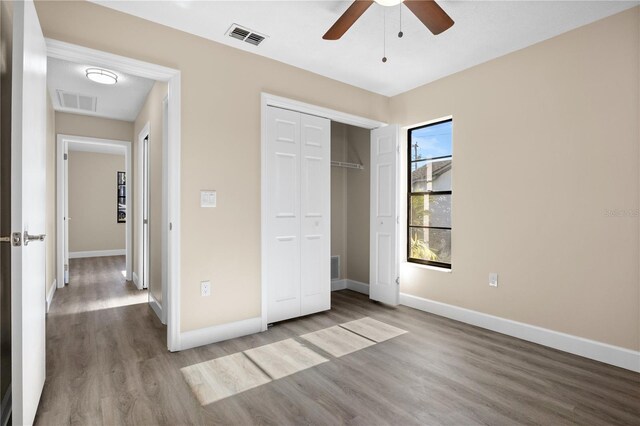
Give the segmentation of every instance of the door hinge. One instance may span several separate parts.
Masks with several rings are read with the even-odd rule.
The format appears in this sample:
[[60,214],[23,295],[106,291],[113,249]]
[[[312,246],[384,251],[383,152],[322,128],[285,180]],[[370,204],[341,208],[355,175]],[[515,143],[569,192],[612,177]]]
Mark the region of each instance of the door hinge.
[[64,160],[68,160],[68,155],[66,152],[64,155]]
[[11,243],[14,247],[23,245],[22,244],[22,234],[18,232],[15,232],[11,234],[11,236],[0,237],[0,242],[4,242]]
[[397,277],[395,281],[398,286],[400,283],[399,277]]
[[68,271],[69,267],[68,268],[68,264],[65,264],[64,266],[64,270],[65,272]]
[[171,232],[172,228],[172,224],[170,221],[169,225],[169,229]]

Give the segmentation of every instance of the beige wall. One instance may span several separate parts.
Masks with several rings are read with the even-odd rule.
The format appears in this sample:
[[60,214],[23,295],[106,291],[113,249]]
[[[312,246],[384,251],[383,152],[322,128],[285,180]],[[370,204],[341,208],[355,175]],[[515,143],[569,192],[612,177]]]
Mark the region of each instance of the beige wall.
[[[336,167],[331,167],[331,256],[340,256],[340,275],[339,279],[343,279],[347,278],[348,261],[347,256],[347,169]],[[346,161],[347,151],[347,125],[335,122],[331,122],[331,161]]]
[[[162,103],[167,94],[167,83],[156,82],[148,95],[144,105],[134,123],[133,139],[134,143],[133,155],[134,163],[134,193],[139,195],[134,197],[134,212],[141,212],[142,164],[141,159],[142,147],[139,143],[138,136],[148,122],[150,126],[149,130],[150,192],[149,199],[150,203],[149,207],[150,273],[149,289],[155,298],[162,304],[162,288],[161,275],[162,271],[161,242],[162,184],[162,152],[163,130]],[[139,277],[142,264],[138,256],[141,242],[139,232],[134,232],[134,271]],[[142,214],[135,214],[135,229],[140,231],[142,224]]]
[[359,128],[347,125],[348,154],[347,161],[362,164],[365,170],[347,169],[347,258],[348,278],[369,285],[369,262],[370,248],[369,244],[370,234],[370,152],[371,146],[369,130]]
[[[453,115],[453,207],[452,274],[409,265],[402,266],[401,291],[414,295],[630,349],[640,350],[639,223],[639,97],[640,7],[627,11],[451,76],[391,99],[392,122],[408,125]],[[499,272],[499,288],[488,287],[489,272]],[[608,211],[624,212],[621,217],[609,217]]]
[[68,160],[68,183],[69,225],[69,252],[109,250],[126,249],[125,223],[117,223],[117,171],[125,171],[125,155],[115,155],[99,153],[75,151],[69,151]]
[[[182,71],[181,197],[181,330],[186,331],[256,317],[261,314],[260,259],[260,95],[263,91],[383,121],[388,118],[388,98],[371,93],[279,62],[245,52],[86,2],[37,2],[36,6],[45,36],[178,69]],[[199,193],[200,189],[216,189],[218,194],[218,207],[214,209],[199,208]],[[200,297],[201,280],[212,280],[212,297]]]
[[125,121],[75,114],[60,112],[55,112],[55,119],[56,133],[60,134],[107,139],[125,141],[131,141],[133,130],[133,123]]
[[55,119],[55,114],[50,97],[47,94],[47,128],[46,151],[46,176],[47,180],[46,187],[46,250],[46,294],[48,295],[53,285],[56,278],[56,176],[56,142]]

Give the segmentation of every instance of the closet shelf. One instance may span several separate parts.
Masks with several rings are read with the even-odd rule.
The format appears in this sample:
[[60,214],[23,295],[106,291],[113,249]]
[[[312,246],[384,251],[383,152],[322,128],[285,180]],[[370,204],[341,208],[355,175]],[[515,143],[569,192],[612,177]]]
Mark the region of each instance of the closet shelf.
[[353,169],[364,170],[364,166],[362,164],[352,163],[337,161],[331,161],[331,166],[335,167],[339,167]]

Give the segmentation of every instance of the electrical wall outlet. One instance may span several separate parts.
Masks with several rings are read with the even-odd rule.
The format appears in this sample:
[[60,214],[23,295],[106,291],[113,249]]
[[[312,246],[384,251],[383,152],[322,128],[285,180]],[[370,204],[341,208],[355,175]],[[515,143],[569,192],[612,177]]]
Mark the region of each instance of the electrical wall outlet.
[[210,296],[211,294],[211,285],[210,281],[202,281],[201,284],[201,296],[206,297]]
[[494,287],[498,287],[498,273],[490,273],[489,276],[489,286]]

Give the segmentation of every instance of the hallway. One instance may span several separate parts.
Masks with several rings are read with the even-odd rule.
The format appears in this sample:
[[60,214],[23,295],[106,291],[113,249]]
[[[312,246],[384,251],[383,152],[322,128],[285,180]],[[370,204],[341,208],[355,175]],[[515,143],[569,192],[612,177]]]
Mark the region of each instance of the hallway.
[[[332,293],[333,310],[280,323],[261,333],[172,354],[166,350],[166,330],[146,302],[147,291],[139,291],[123,279],[124,257],[73,259],[71,267],[71,285],[57,291],[47,321],[47,379],[36,420],[38,425],[195,424],[403,424],[633,424],[640,420],[640,386],[638,374],[404,307],[392,308],[370,302],[366,296],[347,290]],[[287,339],[303,344],[330,360],[321,364],[201,407],[180,369],[233,354]],[[332,356],[300,336],[367,316],[408,331],[394,338],[342,356]]]

